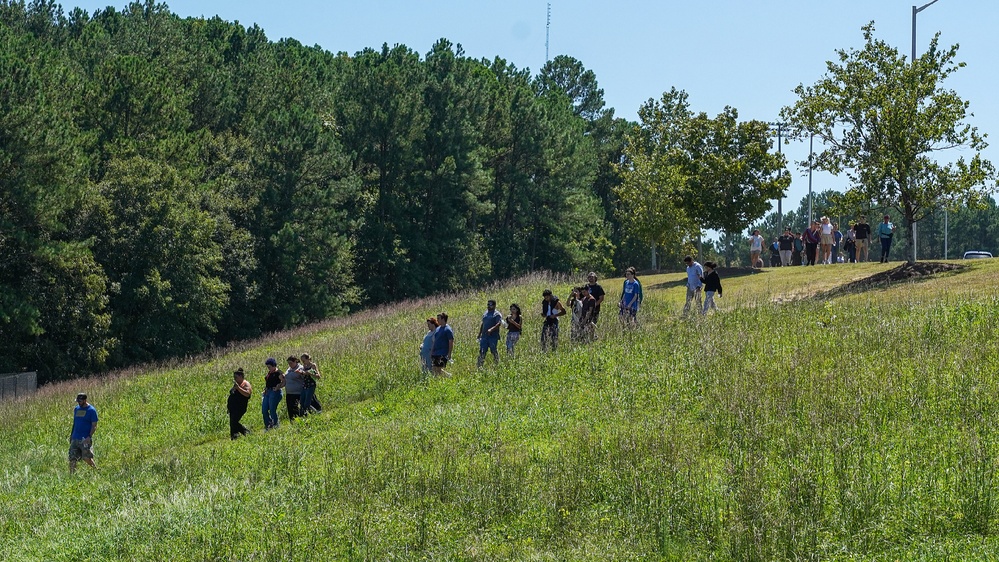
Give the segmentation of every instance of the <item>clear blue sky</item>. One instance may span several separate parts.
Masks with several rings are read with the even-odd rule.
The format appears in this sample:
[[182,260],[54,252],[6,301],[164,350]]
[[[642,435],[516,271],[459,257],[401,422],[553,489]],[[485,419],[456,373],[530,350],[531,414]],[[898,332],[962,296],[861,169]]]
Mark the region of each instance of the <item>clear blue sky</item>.
[[[576,58],[595,73],[608,103],[619,116],[635,120],[640,104],[675,86],[688,92],[693,109],[715,115],[728,104],[738,109],[742,119],[776,120],[780,108],[795,101],[792,89],[800,83],[811,84],[820,78],[837,48],[862,48],[862,26],[875,20],[877,36],[908,55],[911,48],[911,0],[716,0],[712,1],[640,0],[551,0],[550,56],[565,54]],[[403,44],[423,54],[441,37],[462,45],[467,55],[478,58],[499,56],[536,73],[545,60],[547,2],[543,0],[371,0],[348,2],[308,0],[174,0],[167,3],[179,16],[218,16],[247,26],[257,23],[273,41],[287,36],[332,51],[354,53],[366,47]],[[999,75],[996,71],[999,47],[999,5],[992,0],[941,0],[918,14],[917,51],[925,50],[932,35],[939,30],[942,45],[961,44],[958,59],[968,64],[945,83],[972,104],[969,122],[991,137],[985,156],[999,166]],[[792,163],[793,182],[783,209],[795,209],[808,190],[807,177]],[[815,174],[813,190],[846,189],[847,178]],[[126,2],[80,0],[63,4],[67,12],[74,4],[89,12],[110,5],[120,9]],[[787,144],[784,151],[792,162],[807,159],[807,142]],[[941,159],[955,159],[960,154],[954,151]]]

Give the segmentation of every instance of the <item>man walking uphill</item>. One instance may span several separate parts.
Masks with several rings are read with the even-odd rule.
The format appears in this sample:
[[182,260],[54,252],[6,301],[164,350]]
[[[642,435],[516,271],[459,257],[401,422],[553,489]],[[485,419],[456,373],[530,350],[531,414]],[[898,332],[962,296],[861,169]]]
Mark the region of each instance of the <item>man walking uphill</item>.
[[498,364],[498,343],[500,336],[500,331],[503,320],[502,314],[496,310],[496,302],[493,300],[488,300],[487,305],[487,310],[483,315],[478,335],[478,339],[480,344],[480,351],[477,362],[477,367],[482,367],[484,363],[487,352],[491,352],[495,363]]
[[686,266],[687,277],[686,290],[686,302],[683,311],[683,315],[687,316],[690,311],[692,300],[699,310],[701,306],[701,298],[703,270],[701,264],[693,260],[692,256],[687,256],[683,259]]
[[98,424],[98,417],[96,409],[88,402],[86,393],[78,393],[77,398],[77,404],[74,409],[73,424],[70,437],[69,460],[69,468],[71,473],[75,472],[77,463],[81,458],[92,467],[96,468],[92,451],[92,438]]

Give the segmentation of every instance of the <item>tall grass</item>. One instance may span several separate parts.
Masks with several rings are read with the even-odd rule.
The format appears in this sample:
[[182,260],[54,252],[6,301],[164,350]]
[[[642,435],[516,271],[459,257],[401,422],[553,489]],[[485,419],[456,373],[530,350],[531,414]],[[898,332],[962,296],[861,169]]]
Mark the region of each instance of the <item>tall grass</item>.
[[[681,320],[682,290],[671,285],[680,275],[644,278],[647,295],[638,330],[622,330],[614,316],[618,282],[606,283],[609,294],[594,346],[579,346],[564,338],[556,354],[539,353],[537,303],[546,285],[566,293],[564,280],[538,278],[479,292],[401,305],[216,353],[194,363],[86,383],[102,418],[96,441],[99,470],[66,474],[65,445],[75,387],[44,389],[37,398],[0,408],[0,551],[10,560],[309,560],[322,559],[795,560],[984,559],[997,557],[996,431],[999,301],[994,292],[955,292],[954,285],[977,286],[999,268],[984,263],[961,275],[820,300],[812,297],[874,269],[873,265],[781,270],[726,281],[721,313]],[[309,351],[326,373],[318,389],[325,413],[264,434],[256,395],[244,421],[255,433],[234,443],[228,439],[224,400],[235,366],[246,368],[255,387],[262,386],[263,358]],[[475,330],[487,298],[521,303],[529,320],[515,360],[475,370]],[[444,307],[453,319],[459,342],[449,378],[427,377],[415,366],[423,318]]]

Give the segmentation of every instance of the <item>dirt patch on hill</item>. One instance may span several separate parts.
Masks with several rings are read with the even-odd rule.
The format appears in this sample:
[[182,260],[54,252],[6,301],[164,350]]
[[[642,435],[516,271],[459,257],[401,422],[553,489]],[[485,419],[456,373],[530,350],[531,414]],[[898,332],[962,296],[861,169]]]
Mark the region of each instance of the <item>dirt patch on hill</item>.
[[938,274],[966,269],[966,265],[937,262],[916,262],[911,264],[903,263],[898,266],[846,284],[816,296],[824,298],[845,293],[858,292],[879,288],[883,288],[894,283],[919,281]]

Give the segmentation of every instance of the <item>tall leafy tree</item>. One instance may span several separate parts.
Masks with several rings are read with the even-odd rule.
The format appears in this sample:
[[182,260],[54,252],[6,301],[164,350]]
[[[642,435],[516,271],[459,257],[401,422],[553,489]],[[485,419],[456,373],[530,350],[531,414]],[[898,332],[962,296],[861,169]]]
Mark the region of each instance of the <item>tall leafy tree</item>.
[[0,264],[0,342],[0,370],[32,369],[39,371],[41,380],[48,381],[104,368],[113,343],[109,331],[110,316],[104,291],[105,277],[90,251],[92,240],[81,233],[83,225],[80,210],[96,199],[93,187],[87,180],[80,140],[82,134],[66,116],[72,113],[72,96],[79,86],[78,78],[52,42],[62,15],[49,2],[31,6],[5,3],[0,9],[0,109]]
[[[837,50],[836,60],[827,62],[827,73],[812,86],[799,85],[795,90],[799,100],[781,111],[782,118],[791,124],[792,133],[802,137],[813,133],[821,138],[825,147],[815,158],[814,167],[837,174],[847,172],[858,199],[899,210],[907,229],[942,205],[979,204],[996,189],[994,166],[979,154],[986,146],[984,136],[966,122],[968,104],[955,91],[944,88],[943,81],[966,64],[956,61],[958,46],[940,49],[938,33],[931,41],[929,49],[912,62],[885,42],[874,37],[874,26],[872,22],[863,28],[865,43],[864,49]],[[962,156],[950,163],[942,161],[943,152],[955,148],[970,149],[973,153],[968,161]],[[911,238],[907,237],[906,252],[910,261],[916,259]]]
[[673,89],[658,100],[649,100],[639,111],[641,123],[629,137],[624,183],[620,192],[627,205],[637,211],[636,221],[652,242],[676,246],[705,229],[714,229],[736,234],[764,215],[773,199],[782,195],[790,182],[783,155],[771,152],[772,141],[767,124],[758,121],[738,122],[738,112],[729,106],[715,118],[691,112],[685,92]]

